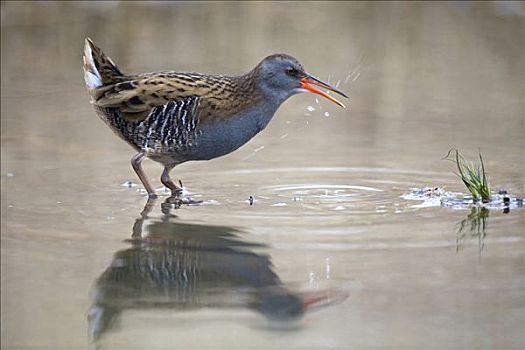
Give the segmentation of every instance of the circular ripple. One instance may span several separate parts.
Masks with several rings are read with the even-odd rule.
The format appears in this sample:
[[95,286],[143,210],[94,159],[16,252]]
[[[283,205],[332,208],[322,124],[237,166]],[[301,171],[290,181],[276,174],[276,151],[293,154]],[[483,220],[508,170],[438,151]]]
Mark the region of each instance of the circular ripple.
[[296,198],[312,198],[332,200],[350,200],[358,196],[364,196],[371,195],[375,192],[382,192],[382,190],[376,188],[363,186],[351,185],[312,184],[293,184],[295,185],[275,186],[269,186],[263,189],[276,192],[282,196],[288,196],[292,195]]
[[[219,204],[235,208],[233,215],[254,218],[297,219],[300,215],[304,220],[315,221],[329,216],[347,219],[349,215],[359,214],[382,214],[395,211],[394,202],[399,200],[399,192],[404,190],[392,190],[396,187],[406,189],[407,172],[398,174],[390,169],[376,168],[309,167],[301,168],[246,169],[208,173],[206,178],[213,177],[215,185],[220,182],[221,186],[211,186],[207,188],[201,179],[194,178],[194,183],[189,185],[202,189],[202,199],[212,199]],[[248,202],[251,195],[254,200],[252,205]]]
[[376,188],[365,186],[354,185],[314,184],[289,184],[286,185],[262,187],[261,190],[262,195],[270,199],[274,198],[274,200],[279,199],[281,204],[285,204],[289,201],[300,203],[303,207],[313,209],[317,211],[343,211],[355,206],[355,203],[361,202],[367,198],[372,198],[376,193],[384,191]]

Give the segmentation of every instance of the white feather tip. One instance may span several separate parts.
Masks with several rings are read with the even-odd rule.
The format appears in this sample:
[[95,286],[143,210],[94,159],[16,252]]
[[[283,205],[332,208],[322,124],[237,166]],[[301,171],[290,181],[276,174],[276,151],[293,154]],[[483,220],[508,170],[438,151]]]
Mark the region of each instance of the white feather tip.
[[88,37],[85,41],[83,62],[84,60],[84,79],[86,84],[89,89],[94,89],[99,87],[103,85],[101,76],[96,67],[94,63],[93,55],[91,47],[91,42]]

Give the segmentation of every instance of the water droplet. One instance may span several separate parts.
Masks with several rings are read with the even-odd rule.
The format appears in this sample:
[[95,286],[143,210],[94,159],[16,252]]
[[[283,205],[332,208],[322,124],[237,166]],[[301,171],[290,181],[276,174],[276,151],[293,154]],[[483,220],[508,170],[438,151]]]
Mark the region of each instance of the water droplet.
[[307,109],[310,113],[311,112],[315,110],[316,109],[312,106],[308,106]]
[[325,112],[324,115],[325,117],[329,117],[330,116],[329,112]]

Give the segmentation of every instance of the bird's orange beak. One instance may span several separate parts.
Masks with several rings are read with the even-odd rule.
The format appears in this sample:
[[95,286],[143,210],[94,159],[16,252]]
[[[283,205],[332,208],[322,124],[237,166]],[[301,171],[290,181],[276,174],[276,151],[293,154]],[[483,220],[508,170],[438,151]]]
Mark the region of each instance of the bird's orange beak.
[[345,105],[327,93],[317,88],[316,86],[319,86],[323,88],[334,92],[348,99],[348,96],[339,90],[320,80],[312,76],[308,75],[301,79],[301,84],[302,88],[311,92],[322,96],[344,108],[346,108]]

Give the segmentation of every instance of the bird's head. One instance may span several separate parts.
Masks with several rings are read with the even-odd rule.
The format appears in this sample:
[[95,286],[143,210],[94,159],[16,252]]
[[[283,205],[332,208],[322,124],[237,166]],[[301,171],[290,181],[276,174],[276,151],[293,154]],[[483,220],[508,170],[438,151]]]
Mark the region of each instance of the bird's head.
[[334,87],[306,73],[300,62],[292,56],[285,54],[275,54],[265,58],[256,68],[259,78],[259,85],[266,94],[272,95],[282,101],[295,94],[308,91],[320,95],[345,108],[344,104],[339,101],[319,88],[330,90],[346,98],[348,98],[345,94]]

